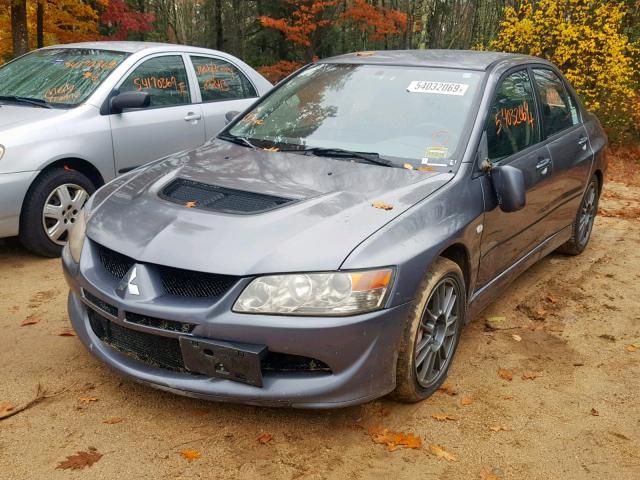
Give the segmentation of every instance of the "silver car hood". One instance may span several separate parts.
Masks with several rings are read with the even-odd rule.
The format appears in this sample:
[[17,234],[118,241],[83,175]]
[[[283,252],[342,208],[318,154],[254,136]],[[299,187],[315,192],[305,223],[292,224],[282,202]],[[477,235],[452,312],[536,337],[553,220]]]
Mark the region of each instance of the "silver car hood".
[[0,104],[0,129],[15,127],[28,123],[48,119],[65,114],[69,110],[61,109],[50,109],[34,106],[7,104]]
[[[413,171],[289,153],[254,150],[220,141],[216,141],[198,149],[154,163],[125,181],[117,179],[96,194],[87,232],[93,241],[140,261],[192,270],[233,275],[247,275],[276,272],[337,270],[350,252],[365,239],[413,205],[439,188],[452,178],[451,174]],[[190,208],[159,198],[160,191],[176,177],[224,187],[297,199],[294,203],[261,214],[241,215],[213,212]],[[394,206],[390,210],[371,207],[376,200]]]

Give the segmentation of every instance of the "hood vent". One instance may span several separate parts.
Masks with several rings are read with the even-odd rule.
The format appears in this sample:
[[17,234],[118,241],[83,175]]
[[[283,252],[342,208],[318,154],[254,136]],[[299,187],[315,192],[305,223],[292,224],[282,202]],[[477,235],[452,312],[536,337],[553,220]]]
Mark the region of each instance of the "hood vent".
[[166,200],[193,208],[235,214],[252,214],[265,212],[285,205],[296,201],[295,200],[276,196],[245,191],[212,185],[185,179],[176,179],[166,186],[160,193],[160,197]]

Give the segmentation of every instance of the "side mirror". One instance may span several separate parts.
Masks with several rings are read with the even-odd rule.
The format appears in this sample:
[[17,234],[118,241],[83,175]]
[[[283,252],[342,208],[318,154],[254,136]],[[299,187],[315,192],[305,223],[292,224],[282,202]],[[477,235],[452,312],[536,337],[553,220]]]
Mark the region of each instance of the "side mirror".
[[240,112],[238,111],[228,111],[225,115],[226,124],[229,124],[234,118],[240,114]]
[[524,176],[522,171],[515,167],[507,165],[495,166],[490,169],[490,178],[500,206],[501,210],[505,212],[513,212],[522,209],[526,203],[526,190]]
[[121,113],[126,109],[136,109],[149,107],[151,98],[149,92],[137,91],[119,93],[110,100],[110,109],[111,113]]

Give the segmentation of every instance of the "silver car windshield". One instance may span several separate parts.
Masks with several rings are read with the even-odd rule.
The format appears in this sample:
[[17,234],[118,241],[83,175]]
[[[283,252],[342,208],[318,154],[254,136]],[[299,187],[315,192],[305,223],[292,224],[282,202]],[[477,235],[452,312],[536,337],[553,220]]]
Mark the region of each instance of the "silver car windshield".
[[41,102],[50,106],[71,107],[83,102],[112,71],[126,58],[127,53],[90,49],[46,49],[33,52],[8,63],[0,68],[0,100],[28,101]]
[[339,149],[354,152],[374,153],[397,164],[409,161],[412,166],[429,165],[449,166],[455,164],[474,102],[481,85],[483,72],[452,69],[396,66],[319,64],[309,68],[292,78],[240,119],[227,133],[261,147],[277,147],[281,149]]

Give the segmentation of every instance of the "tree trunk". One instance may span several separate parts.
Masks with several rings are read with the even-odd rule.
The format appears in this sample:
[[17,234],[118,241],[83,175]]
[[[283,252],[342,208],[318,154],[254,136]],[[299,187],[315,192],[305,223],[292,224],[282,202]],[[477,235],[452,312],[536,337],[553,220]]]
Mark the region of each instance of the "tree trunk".
[[216,37],[215,48],[218,50],[224,50],[224,34],[222,18],[222,0],[214,0],[214,17],[216,32]]
[[44,0],[38,0],[37,4],[36,19],[37,46],[38,49],[44,47],[44,34],[43,29],[44,29],[43,25],[44,21]]
[[11,0],[11,20],[12,32],[13,52],[13,56],[17,57],[28,52],[29,49],[28,44],[27,9],[26,0]]

